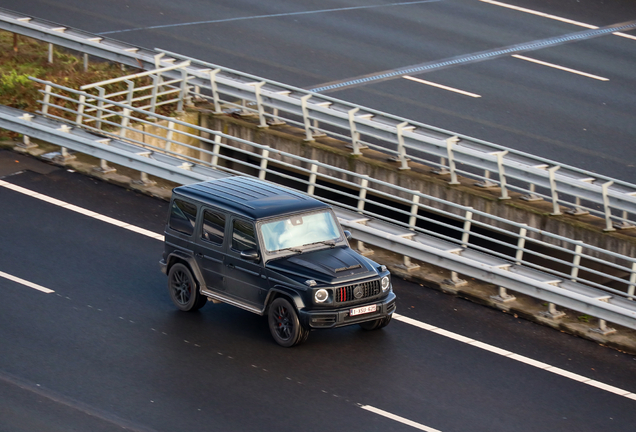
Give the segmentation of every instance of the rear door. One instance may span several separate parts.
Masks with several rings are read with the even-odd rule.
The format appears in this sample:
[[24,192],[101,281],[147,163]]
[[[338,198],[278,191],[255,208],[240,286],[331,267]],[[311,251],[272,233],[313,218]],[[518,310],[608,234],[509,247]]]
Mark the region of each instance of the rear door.
[[203,275],[208,290],[213,291],[224,291],[226,287],[224,280],[224,262],[226,243],[226,226],[229,218],[227,214],[219,210],[203,207],[200,214],[201,219],[200,230],[195,248],[195,258]]

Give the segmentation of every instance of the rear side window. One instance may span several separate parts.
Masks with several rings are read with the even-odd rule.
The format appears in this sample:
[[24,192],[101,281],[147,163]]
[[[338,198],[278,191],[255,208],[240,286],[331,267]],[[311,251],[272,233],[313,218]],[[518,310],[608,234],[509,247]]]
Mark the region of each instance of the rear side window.
[[179,200],[174,200],[171,207],[169,223],[170,228],[190,236],[193,234],[196,220],[197,209],[195,205]]
[[232,249],[240,252],[251,249],[257,249],[256,244],[254,228],[253,224],[249,222],[236,219],[233,221],[232,244]]
[[223,242],[225,227],[225,215],[220,213],[205,210],[204,215],[202,231],[202,238],[216,244],[221,245]]

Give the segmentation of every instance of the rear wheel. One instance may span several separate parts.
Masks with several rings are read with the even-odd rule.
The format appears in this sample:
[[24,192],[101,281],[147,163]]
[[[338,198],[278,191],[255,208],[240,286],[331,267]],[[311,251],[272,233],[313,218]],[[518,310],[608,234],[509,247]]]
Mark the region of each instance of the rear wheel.
[[196,311],[205,305],[207,298],[200,294],[197,284],[189,268],[185,264],[177,263],[171,267],[168,276],[168,287],[170,296],[174,304],[182,311]]
[[300,343],[307,339],[310,330],[302,327],[299,320],[296,311],[289,301],[283,298],[277,298],[272,303],[269,308],[268,320],[270,331],[275,341],[280,345],[284,347],[291,347]]

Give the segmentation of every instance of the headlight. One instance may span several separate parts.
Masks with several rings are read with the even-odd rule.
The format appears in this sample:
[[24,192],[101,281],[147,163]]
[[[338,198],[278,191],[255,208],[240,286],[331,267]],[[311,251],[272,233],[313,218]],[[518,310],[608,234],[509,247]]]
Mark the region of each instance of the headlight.
[[390,285],[390,280],[389,276],[386,276],[381,279],[381,283],[382,291],[386,292],[389,289]]
[[328,298],[329,296],[327,290],[323,289],[320,289],[315,292],[315,300],[317,303],[321,303],[325,302]]

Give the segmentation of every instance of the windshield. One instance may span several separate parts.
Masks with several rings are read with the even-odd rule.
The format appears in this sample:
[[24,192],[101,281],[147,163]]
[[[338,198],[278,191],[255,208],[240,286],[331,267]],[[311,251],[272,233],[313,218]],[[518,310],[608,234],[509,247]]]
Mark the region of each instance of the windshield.
[[334,244],[340,237],[338,226],[331,212],[325,211],[325,212],[309,214],[295,215],[288,218],[265,223],[260,226],[265,248],[269,252],[273,252],[285,249],[292,249],[311,244],[326,242],[326,244]]

